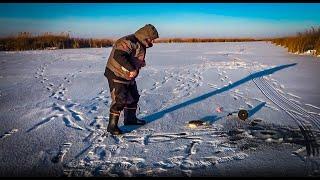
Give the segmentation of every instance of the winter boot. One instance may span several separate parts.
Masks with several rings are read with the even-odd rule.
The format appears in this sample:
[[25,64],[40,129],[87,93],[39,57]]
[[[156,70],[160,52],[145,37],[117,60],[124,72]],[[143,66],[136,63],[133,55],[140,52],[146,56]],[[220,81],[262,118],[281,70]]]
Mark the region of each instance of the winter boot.
[[109,117],[109,121],[107,129],[108,133],[109,132],[113,135],[119,135],[124,133],[118,128],[118,125],[119,115],[111,113],[110,113]]
[[139,119],[136,117],[136,108],[126,108],[125,106],[124,111],[124,125],[142,125],[146,124],[146,121]]

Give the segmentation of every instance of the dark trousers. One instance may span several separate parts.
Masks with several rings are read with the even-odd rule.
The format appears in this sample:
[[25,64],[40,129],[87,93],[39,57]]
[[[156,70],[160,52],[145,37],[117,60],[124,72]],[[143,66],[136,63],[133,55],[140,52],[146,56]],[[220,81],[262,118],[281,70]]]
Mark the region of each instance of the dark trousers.
[[137,106],[140,96],[137,88],[136,81],[126,81],[120,80],[111,72],[110,71],[107,75],[108,82],[111,95],[112,101],[110,108],[110,113],[114,113],[119,114],[125,107],[130,108],[137,108]]

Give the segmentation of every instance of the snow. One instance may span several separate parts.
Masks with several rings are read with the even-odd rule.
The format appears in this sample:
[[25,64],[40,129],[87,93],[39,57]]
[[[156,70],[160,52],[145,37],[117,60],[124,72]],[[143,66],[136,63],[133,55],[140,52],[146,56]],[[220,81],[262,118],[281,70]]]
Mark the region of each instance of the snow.
[[316,50],[307,50],[307,51],[302,54],[306,55],[316,55]]
[[309,49],[311,50],[308,50],[304,52],[301,53],[298,51],[292,54],[294,54],[304,56],[308,55],[309,56],[320,57],[320,55],[317,55],[317,50],[311,49],[313,50]]
[[[108,85],[103,73],[111,48],[106,48],[51,50],[44,50],[17,52],[0,52],[0,121],[0,176],[7,176],[185,176],[317,176],[319,158],[311,152],[318,149],[314,143],[306,143],[298,125],[302,127],[310,138],[317,140],[320,126],[319,62],[316,57],[295,55],[286,52],[286,49],[266,42],[234,42],[230,43],[182,43],[156,44],[148,50],[146,57],[147,66],[140,71],[137,81],[140,96],[138,117],[145,119],[148,123],[142,127],[134,126],[123,126],[123,114],[121,114],[119,126],[128,133],[120,136],[105,135],[111,101]],[[239,109],[248,109],[249,117],[244,122],[236,116]],[[204,125],[193,128],[188,127],[188,121],[200,119],[205,121]]]

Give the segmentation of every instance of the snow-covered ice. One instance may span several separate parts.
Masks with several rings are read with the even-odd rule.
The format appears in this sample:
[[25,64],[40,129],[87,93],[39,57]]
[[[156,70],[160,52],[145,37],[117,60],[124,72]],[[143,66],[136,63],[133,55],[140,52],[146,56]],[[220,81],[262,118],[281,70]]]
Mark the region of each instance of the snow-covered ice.
[[[146,62],[147,66],[140,71],[137,81],[140,96],[138,117],[145,119],[148,123],[142,127],[132,126],[123,126],[123,114],[121,114],[119,126],[128,133],[120,136],[113,136],[105,133],[111,99],[107,81],[103,74],[111,48],[50,50],[15,52],[0,52],[0,121],[0,176],[175,176],[319,176],[318,144],[320,128],[320,94],[319,87],[320,63],[316,57],[290,54],[285,49],[266,42],[233,43],[183,43],[155,44],[153,48],[147,49]],[[248,109],[249,117],[244,122],[236,116],[239,109]],[[192,120],[203,120],[205,125],[190,129],[188,122]]]

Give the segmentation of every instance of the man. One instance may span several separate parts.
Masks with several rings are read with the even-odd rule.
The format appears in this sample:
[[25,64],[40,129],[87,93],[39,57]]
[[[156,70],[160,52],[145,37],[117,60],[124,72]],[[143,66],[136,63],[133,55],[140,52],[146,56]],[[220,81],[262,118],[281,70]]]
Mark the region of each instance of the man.
[[106,66],[104,75],[107,77],[111,95],[112,101],[110,108],[109,121],[107,131],[114,135],[118,135],[123,133],[118,127],[118,122],[121,110],[123,110],[124,114],[124,125],[144,125],[146,122],[137,118],[136,115],[137,106],[140,96],[138,92],[135,79],[138,75],[141,68],[145,66],[145,60],[146,48],[152,47],[153,40],[159,37],[156,29],[152,24],[147,24],[133,34],[118,39],[114,44]]

